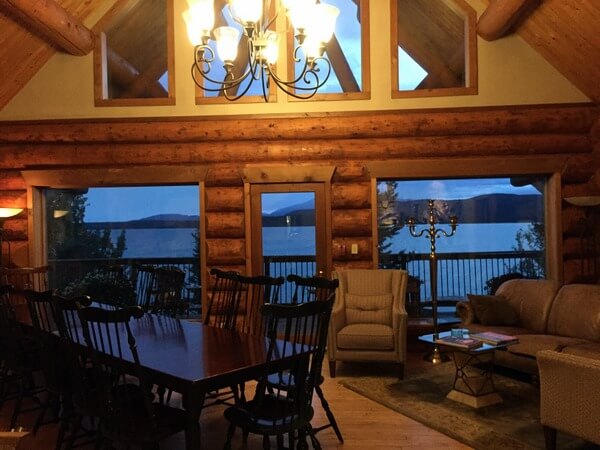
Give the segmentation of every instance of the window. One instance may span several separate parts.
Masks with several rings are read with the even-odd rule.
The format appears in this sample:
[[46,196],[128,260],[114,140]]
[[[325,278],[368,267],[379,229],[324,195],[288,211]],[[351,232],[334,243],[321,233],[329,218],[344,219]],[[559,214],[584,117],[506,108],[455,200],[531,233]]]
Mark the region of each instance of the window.
[[[83,189],[45,189],[47,263],[53,268],[50,272],[51,286],[68,295],[90,295],[94,299],[105,296],[108,291],[123,303],[133,302],[136,289],[136,271],[140,266],[165,267],[176,267],[186,273],[182,295],[193,301],[199,293],[199,197],[198,186],[182,186],[108,187]],[[116,291],[108,289],[107,285],[114,289],[115,273],[122,282],[116,285]]]
[[[412,315],[426,315],[431,312],[428,301],[431,297],[429,261],[430,241],[427,236],[430,207],[428,201],[433,199],[432,210],[436,228],[451,233],[450,217],[456,216],[458,224],[454,235],[447,237],[440,233],[435,242],[438,264],[437,291],[439,300],[451,301],[462,298],[468,293],[479,294],[489,293],[503,277],[510,276],[542,279],[545,275],[545,247],[544,194],[546,179],[542,177],[520,177],[516,178],[488,178],[440,180],[379,180],[377,184],[379,263],[381,267],[407,269],[416,289],[414,302],[406,304]],[[415,218],[414,234],[424,233],[421,237],[412,236],[407,223],[409,218]]]
[[173,10],[172,0],[129,0],[117,2],[96,27],[101,30],[95,52],[95,98],[97,106],[150,105],[163,105],[174,104]]
[[[328,81],[313,98],[319,100],[369,98],[370,87],[368,42],[369,28],[369,0],[327,0],[327,3],[335,6],[341,10],[336,23],[336,29],[332,38],[326,46],[326,57],[330,60],[332,68]],[[221,10],[216,11],[215,18],[217,23],[237,28],[240,34],[234,77],[239,78],[248,69],[248,65],[237,64],[248,56],[247,39],[244,35],[241,25],[233,19],[228,6],[223,1]],[[285,79],[293,80],[301,74],[303,67],[302,62],[295,63],[292,57],[295,41],[293,28],[288,22],[287,47],[283,42],[279,45],[286,47],[283,51],[287,58],[287,76],[282,76],[283,68],[276,70],[279,76]],[[207,92],[200,88],[196,89],[196,103],[225,103],[229,101],[218,90],[219,84],[204,80],[200,75],[195,78],[202,83]],[[257,81],[251,84],[252,78],[250,77],[236,89],[230,89],[229,96],[235,96],[247,89],[246,95],[240,98],[237,102],[263,102],[261,83]],[[219,58],[215,55],[215,61],[211,64],[210,77],[215,80],[224,80],[225,71]],[[269,101],[276,101],[277,96],[282,94],[271,81],[268,91]],[[217,56],[217,51],[215,41],[211,39],[208,44]],[[275,2],[271,2],[271,10],[273,15]],[[279,65],[286,65],[285,59],[280,61]],[[269,28],[275,30],[275,22]],[[308,86],[305,82],[299,86]],[[294,101],[293,96],[288,99]],[[303,94],[302,90],[297,93]]]
[[391,22],[392,48],[393,97],[477,94],[477,85],[476,13],[464,0],[392,0]]
[[[319,100],[352,99],[360,99],[369,98],[370,91],[369,68],[369,53],[368,49],[369,39],[369,0],[327,0],[327,3],[337,7],[340,11],[336,25],[336,29],[333,36],[326,46],[325,55],[331,63],[331,74],[326,84],[321,88],[313,99]],[[299,61],[292,67],[291,63],[288,73],[295,73],[296,78],[301,74],[303,66]],[[288,35],[288,47],[292,49],[293,41],[293,35],[291,31]]]

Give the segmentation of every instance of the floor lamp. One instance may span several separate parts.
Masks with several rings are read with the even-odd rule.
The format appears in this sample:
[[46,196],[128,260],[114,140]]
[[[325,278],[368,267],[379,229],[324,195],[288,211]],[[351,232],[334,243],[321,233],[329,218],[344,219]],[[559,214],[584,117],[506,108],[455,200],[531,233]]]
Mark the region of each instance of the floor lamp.
[[[455,234],[458,221],[456,216],[450,216],[450,232],[446,231],[436,226],[434,200],[428,200],[428,227],[418,232],[416,230],[416,221],[414,217],[410,217],[407,222],[411,236],[418,238],[424,236],[429,239],[430,243],[429,265],[430,269],[430,286],[432,305],[434,336],[434,342],[438,337],[439,332],[438,327],[437,302],[437,268],[436,245],[436,240],[442,236],[450,237]],[[438,345],[434,343],[434,349],[424,357],[425,360],[437,364],[450,360],[447,356],[441,353]]]
[[579,223],[580,258],[581,262],[579,282],[591,282],[596,283],[600,282],[600,251],[598,237],[597,211],[594,209],[600,206],[600,194],[593,196],[582,196],[566,197],[564,200],[569,204],[583,208],[585,215]]
[[24,210],[21,208],[0,208],[0,268],[4,267],[3,266],[3,254],[2,249],[3,251],[4,231],[4,224],[7,219],[15,216]]

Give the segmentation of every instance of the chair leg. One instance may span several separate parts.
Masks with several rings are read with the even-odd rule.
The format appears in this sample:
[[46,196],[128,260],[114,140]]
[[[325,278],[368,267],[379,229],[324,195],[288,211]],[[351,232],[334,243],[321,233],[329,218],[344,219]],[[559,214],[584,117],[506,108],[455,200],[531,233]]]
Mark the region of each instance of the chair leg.
[[263,435],[263,450],[270,450],[270,437],[267,435]]
[[315,390],[321,402],[321,404],[331,425],[332,426],[337,437],[340,443],[344,444],[344,440],[338,425],[332,412],[320,386],[321,385],[316,385]]
[[231,448],[231,441],[235,432],[235,425],[232,423],[230,423],[227,433],[227,438],[224,446],[224,450],[230,450]]
[[18,382],[19,384],[19,388],[18,395],[16,399],[16,403],[15,403],[9,429],[14,429],[16,426],[17,419],[20,413],[23,398],[25,389],[26,389],[24,384],[25,382],[21,377]]
[[545,442],[545,446],[546,450],[556,450],[557,430],[553,428],[547,426],[543,426]]
[[336,361],[329,361],[329,369],[331,379],[336,377]]

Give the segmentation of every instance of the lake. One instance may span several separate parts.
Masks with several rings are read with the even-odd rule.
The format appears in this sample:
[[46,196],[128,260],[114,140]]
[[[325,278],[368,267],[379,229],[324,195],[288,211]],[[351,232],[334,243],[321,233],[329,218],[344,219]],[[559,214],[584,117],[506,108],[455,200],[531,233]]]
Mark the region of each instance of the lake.
[[[459,224],[455,235],[449,238],[444,237],[438,238],[436,247],[439,253],[506,251],[512,250],[516,244],[515,235],[521,229],[527,230],[529,223],[486,224]],[[126,229],[126,250],[123,257],[128,258],[153,257],[192,257],[195,243],[192,233],[196,232],[196,228],[146,229]],[[263,254],[268,255],[310,255],[314,253],[315,240],[314,227],[265,227],[263,238]],[[402,251],[421,253],[429,253],[429,240],[424,237],[418,238],[411,237],[406,227],[394,237],[391,249],[395,252]],[[113,230],[110,235],[115,243],[120,233],[120,230]],[[426,227],[426,225],[417,226],[418,231]],[[449,226],[440,226],[447,230]]]

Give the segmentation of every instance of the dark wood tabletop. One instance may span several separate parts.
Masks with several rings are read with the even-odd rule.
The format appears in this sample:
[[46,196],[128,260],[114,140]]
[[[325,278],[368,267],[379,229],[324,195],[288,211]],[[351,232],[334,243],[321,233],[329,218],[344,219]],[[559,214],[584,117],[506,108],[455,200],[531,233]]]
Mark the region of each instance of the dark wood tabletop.
[[[187,413],[188,421],[186,432],[186,449],[200,449],[200,435],[199,420],[206,393],[256,378],[260,375],[265,366],[268,343],[267,338],[206,326],[201,323],[148,314],[139,319],[131,321],[132,331],[135,337],[142,368],[146,373],[149,381],[164,388],[181,393],[183,406]],[[283,342],[278,348],[280,365],[286,367],[297,355],[282,355]],[[122,362],[126,365],[131,364],[131,355],[125,351],[126,356]]]

